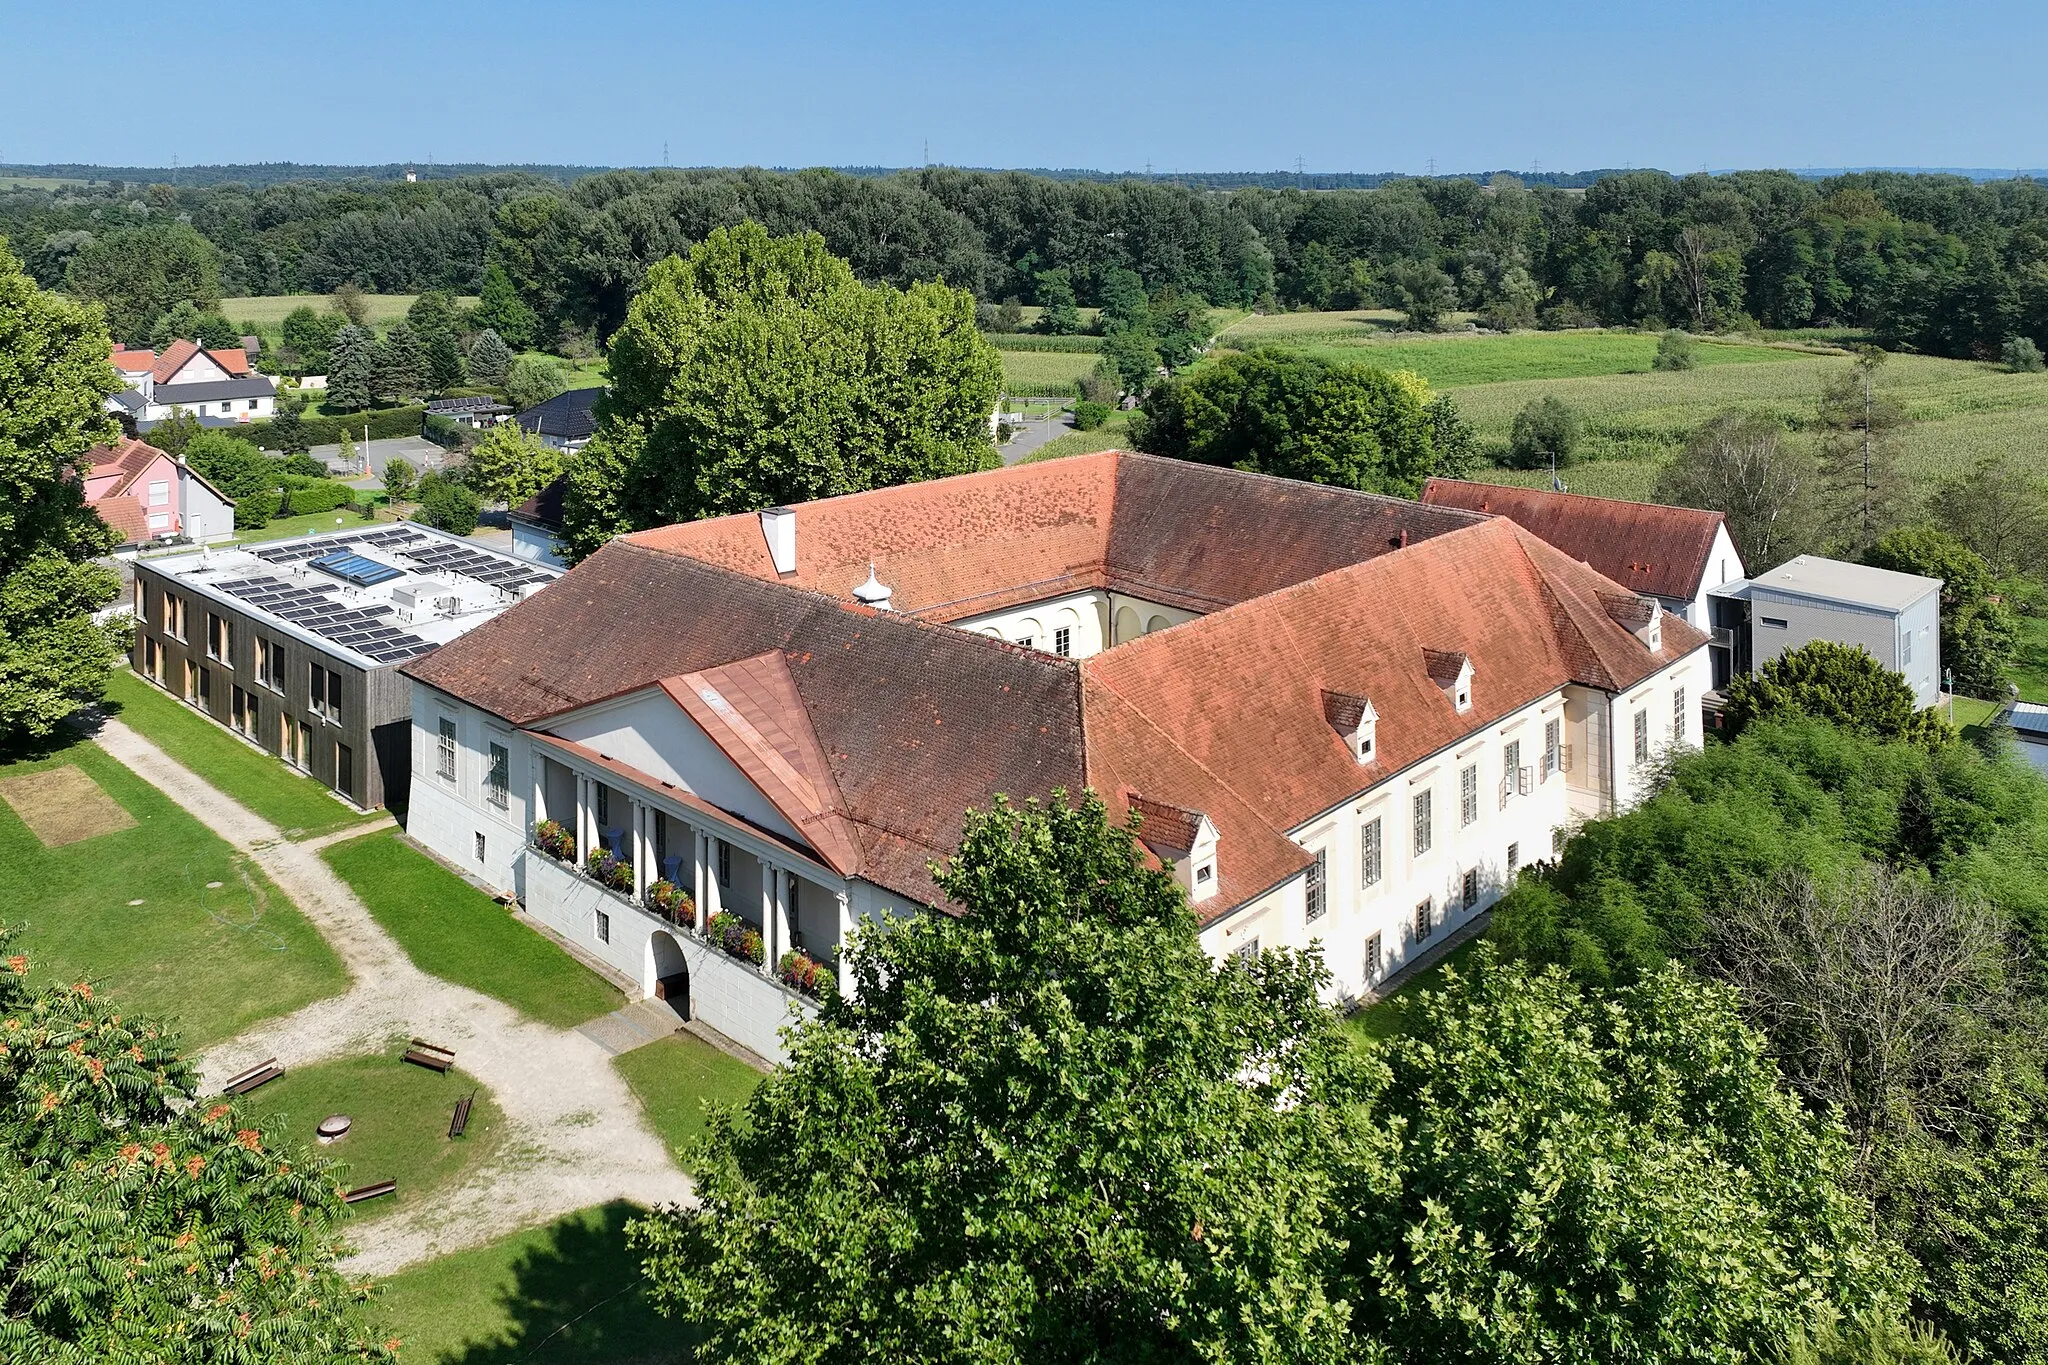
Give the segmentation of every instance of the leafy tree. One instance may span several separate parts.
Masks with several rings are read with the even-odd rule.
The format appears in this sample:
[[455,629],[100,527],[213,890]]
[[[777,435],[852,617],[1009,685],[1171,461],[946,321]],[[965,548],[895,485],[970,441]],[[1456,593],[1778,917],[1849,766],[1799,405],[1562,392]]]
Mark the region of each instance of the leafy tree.
[[1022,304],[1020,298],[1013,294],[1004,298],[999,306],[997,320],[999,330],[1005,333],[1015,333],[1022,330]]
[[2007,340],[2000,349],[2000,361],[2008,371],[2015,373],[2031,373],[2040,372],[2048,366],[2038,345],[2029,337],[2016,337]]
[[442,331],[434,334],[425,346],[425,356],[428,392],[441,393],[460,384],[464,378],[464,362],[459,344],[452,332]]
[[741,1114],[717,1114],[697,1151],[700,1207],[661,1214],[635,1226],[656,1302],[702,1331],[707,1358],[763,1361],[1332,1361],[1351,1358],[1344,1312],[1320,1284],[1340,1248],[1332,1235],[1332,1173],[1351,1147],[1363,1179],[1371,1143],[1349,1094],[1350,1048],[1316,993],[1325,976],[1312,961],[1281,949],[1220,966],[1201,948],[1185,898],[1090,796],[1071,810],[1060,795],[1049,805],[970,812],[960,847],[939,880],[961,913],[921,915],[862,936],[843,970],[855,979],[793,1036],[791,1062],[762,1081]]
[[310,432],[303,418],[304,399],[280,393],[275,414],[264,433],[271,447],[289,455],[308,452],[311,444]]
[[1684,371],[1693,369],[1698,363],[1698,344],[1690,335],[1680,330],[1673,329],[1664,331],[1660,336],[1656,354],[1653,360],[1653,368],[1660,371]]
[[1067,271],[1060,268],[1041,272],[1037,277],[1037,295],[1041,308],[1037,330],[1052,335],[1071,335],[1081,332],[1081,321],[1074,290]]
[[406,322],[419,341],[424,353],[427,392],[440,393],[462,382],[464,370],[462,353],[458,335],[459,317],[453,296],[445,291],[431,290],[419,295],[408,309]]
[[181,300],[158,316],[148,332],[147,343],[153,349],[162,350],[178,339],[190,339],[209,349],[241,347],[241,331],[218,311],[204,310],[189,300]]
[[1186,295],[1170,288],[1162,291],[1149,305],[1150,330],[1156,341],[1161,361],[1170,370],[1177,370],[1191,363],[1200,355],[1210,338],[1210,312],[1206,302],[1198,296]]
[[1891,531],[1867,551],[1863,560],[1874,567],[1941,579],[1941,662],[1962,692],[1979,697],[1999,697],[2015,659],[2018,625],[2011,608],[2004,603],[1986,560],[1955,537],[1928,525]]
[[334,1269],[344,1214],[338,1184],[324,1164],[246,1119],[232,1102],[201,1099],[197,1076],[161,1023],[133,1016],[99,997],[89,983],[53,987],[31,981],[27,959],[15,954],[0,972],[0,1012],[8,1021],[8,1046],[0,1055],[0,1180],[0,1274],[9,1286],[6,1314],[0,1317],[0,1356],[18,1361],[192,1362],[196,1365],[236,1365],[257,1360],[297,1365],[392,1359],[392,1344],[375,1342],[361,1322],[363,1293]]
[[123,642],[118,633],[94,624],[91,614],[120,593],[120,579],[94,559],[116,546],[118,538],[84,501],[83,480],[90,450],[118,434],[102,403],[120,387],[107,360],[110,344],[100,311],[36,288],[0,239],[0,698],[0,745],[46,735],[79,705],[98,699]]
[[837,494],[989,467],[995,461],[987,424],[1000,389],[1000,357],[973,325],[972,295],[931,282],[902,290],[862,286],[817,236],[776,238],[752,223],[715,231],[685,259],[672,258],[652,268],[608,354],[612,388],[601,404],[601,430],[572,468],[565,539],[577,553],[586,553],[618,530]]
[[479,331],[472,337],[469,345],[468,362],[472,377],[482,384],[499,385],[504,383],[513,361],[513,353],[496,331],[486,327]]
[[376,398],[378,381],[378,353],[376,339],[368,329],[351,323],[338,330],[332,345],[328,370],[325,406],[330,410],[340,412],[357,411],[372,406]]
[[1907,490],[1897,468],[1897,448],[1902,429],[1909,420],[1902,407],[1879,392],[1875,379],[1886,358],[1886,352],[1865,346],[1849,369],[1824,378],[1818,408],[1821,437],[1821,479],[1832,523],[1844,529],[1855,551],[1866,549],[1902,517]]
[[1432,474],[1446,478],[1466,478],[1478,468],[1480,455],[1477,437],[1448,393],[1430,397],[1424,407],[1430,423],[1431,443],[1436,456]]
[[204,429],[186,445],[185,456],[192,468],[232,499],[240,500],[278,486],[282,466],[267,457],[252,442],[217,429]]
[[425,524],[458,535],[468,535],[476,529],[481,508],[478,495],[465,485],[438,473],[430,473],[419,480],[416,492],[419,506],[414,518]]
[[539,319],[522,298],[502,265],[494,261],[486,268],[477,307],[471,317],[476,328],[492,330],[514,351],[533,346],[538,338]]
[[1347,362],[1330,363],[1292,352],[1265,349],[1226,355],[1153,388],[1133,426],[1134,445],[1143,450],[1202,463],[1264,472],[1295,479],[1413,496],[1436,466],[1432,420],[1415,388],[1382,370]]
[[1577,412],[1554,395],[1547,395],[1525,405],[1515,416],[1512,427],[1507,462],[1515,468],[1532,469],[1553,465],[1561,469],[1569,464],[1583,435],[1583,423]]
[[382,482],[386,490],[394,501],[404,501],[412,490],[417,472],[411,462],[401,457],[393,457],[385,463],[382,475]]
[[183,454],[193,438],[206,430],[195,415],[182,408],[174,408],[169,416],[153,424],[148,434],[148,443],[172,455]]
[[1374,1114],[1396,1144],[1391,1160],[1376,1153],[1358,1180],[1348,1237],[1357,1329],[1406,1362],[1752,1360],[1814,1320],[1873,1312],[1896,1318],[1911,1280],[1907,1259],[1872,1235],[1869,1207],[1847,1187],[1852,1154],[1838,1125],[1810,1115],[1781,1087],[1765,1040],[1741,1021],[1736,994],[1668,966],[1608,995],[1586,993],[1558,972],[1494,965],[1485,951],[1472,977],[1450,973],[1446,990],[1421,996],[1417,1024],[1384,1053],[1392,1075],[1374,1091]]
[[213,244],[184,222],[163,222],[109,232],[71,255],[66,268],[67,289],[74,297],[102,304],[111,333],[129,343],[145,339],[157,317],[183,301],[207,310],[217,307],[220,297],[220,254]]
[[512,407],[524,411],[561,394],[570,387],[572,373],[568,365],[556,357],[535,353],[520,356],[511,363],[504,382]]
[[1100,316],[1101,328],[1106,335],[1121,330],[1148,331],[1152,329],[1150,302],[1140,276],[1135,271],[1120,268],[1109,271],[1101,286],[1102,306]]
[[350,280],[342,283],[333,291],[330,301],[334,312],[338,314],[350,325],[364,329],[370,326],[368,302],[365,292],[357,282]]
[[359,467],[360,457],[357,446],[349,429],[344,426],[339,433],[337,445],[337,459],[343,468],[353,470]]
[[292,309],[281,322],[280,339],[285,350],[295,357],[295,367],[299,373],[325,373],[330,363],[330,353],[339,332],[348,322],[339,312],[317,312],[307,304]]
[[1120,393],[1141,395],[1151,388],[1161,362],[1161,356],[1156,340],[1149,331],[1140,329],[1122,329],[1109,333],[1104,340],[1101,363],[1114,373]]
[[1805,448],[1785,441],[1782,427],[1769,419],[1733,411],[1720,414],[1691,435],[1677,457],[1661,471],[1653,496],[1659,503],[1723,512],[1731,539],[1750,574],[1760,574],[1810,548],[1819,539],[1819,468]]
[[1969,471],[1951,476],[1933,492],[1928,509],[1940,527],[1982,557],[1995,573],[2002,575],[2036,571],[2048,556],[2048,482],[2029,459],[2012,453],[1982,457]]
[[1483,308],[1481,322],[1489,328],[1503,331],[1532,328],[1537,325],[1539,308],[1543,300],[1543,291],[1525,267],[1515,264],[1503,271],[1496,289]]
[[1913,691],[1902,676],[1879,663],[1864,649],[1817,639],[1764,662],[1755,674],[1732,677],[1727,688],[1729,721],[1737,731],[1758,720],[1807,715],[1879,738],[1935,746],[1951,743],[1955,737],[1953,729],[1933,711],[1919,709]]
[[1405,324],[1411,331],[1440,331],[1444,315],[1456,306],[1456,295],[1452,281],[1442,270],[1425,261],[1410,261],[1397,266],[1387,278],[1405,318]]
[[381,398],[400,404],[415,402],[427,392],[429,384],[428,359],[425,348],[407,322],[400,322],[392,326],[373,351],[376,394]]
[[1963,1365],[1963,1358],[1940,1332],[1928,1325],[1902,1322],[1881,1314],[1843,1321],[1829,1320],[1790,1335],[1776,1358],[1776,1365]]
[[543,490],[561,474],[565,464],[564,454],[510,421],[491,427],[471,449],[467,459],[465,483],[485,500],[515,505]]

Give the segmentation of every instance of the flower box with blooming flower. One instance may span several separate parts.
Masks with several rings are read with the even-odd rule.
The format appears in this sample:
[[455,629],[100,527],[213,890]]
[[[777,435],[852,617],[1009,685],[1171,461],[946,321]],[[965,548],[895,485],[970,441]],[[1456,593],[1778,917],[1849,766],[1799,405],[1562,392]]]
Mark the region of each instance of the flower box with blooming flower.
[[782,954],[778,964],[778,976],[785,985],[814,998],[822,998],[831,994],[836,988],[836,978],[831,969],[802,951],[793,950]]
[[604,849],[593,853],[587,862],[586,869],[593,879],[612,890],[630,894],[633,887],[633,865],[630,860],[619,858]]
[[576,861],[576,843],[574,835],[559,822],[552,820],[542,820],[535,825],[533,837],[535,846],[550,857],[573,866]]
[[694,927],[695,907],[693,896],[665,878],[655,880],[647,889],[644,898],[647,909],[672,923],[684,927]]
[[713,945],[732,956],[759,966],[765,962],[764,943],[761,934],[736,915],[722,911],[712,915],[707,922],[706,937]]

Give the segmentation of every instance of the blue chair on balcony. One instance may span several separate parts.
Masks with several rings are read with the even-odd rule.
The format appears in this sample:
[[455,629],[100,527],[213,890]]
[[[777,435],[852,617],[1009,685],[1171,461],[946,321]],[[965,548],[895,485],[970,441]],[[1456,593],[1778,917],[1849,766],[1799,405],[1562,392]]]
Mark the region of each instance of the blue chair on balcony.
[[660,866],[663,878],[673,885],[680,885],[679,878],[679,872],[682,859],[681,855],[671,855],[661,860]]
[[614,858],[623,861],[628,857],[623,848],[624,832],[621,827],[613,827],[603,831],[602,836],[607,849]]

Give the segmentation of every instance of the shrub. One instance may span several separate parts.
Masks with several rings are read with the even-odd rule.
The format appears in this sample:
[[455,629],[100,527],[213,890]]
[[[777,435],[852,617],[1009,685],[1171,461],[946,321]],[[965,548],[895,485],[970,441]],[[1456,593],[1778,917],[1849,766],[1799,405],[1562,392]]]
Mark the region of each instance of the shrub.
[[322,462],[305,453],[292,453],[282,463],[282,469],[285,473],[313,479],[326,479],[330,472]]
[[1653,368],[1661,371],[1683,371],[1693,369],[1697,363],[1697,343],[1690,335],[1680,330],[1672,329],[1662,333],[1653,362]]
[[534,844],[544,853],[558,860],[571,863],[575,861],[576,848],[574,835],[562,824],[551,819],[539,821],[534,830]]
[[1109,371],[1104,362],[1098,361],[1092,372],[1077,381],[1078,398],[1113,408],[1120,395],[1114,374]]
[[1514,418],[1507,463],[1516,468],[1540,468],[1553,460],[1560,469],[1569,463],[1582,435],[1582,423],[1577,412],[1552,394],[1527,404]]
[[245,495],[236,501],[234,512],[234,525],[237,530],[259,529],[275,519],[282,503],[282,495],[279,490],[271,489]]
[[284,483],[284,496],[281,511],[290,515],[304,515],[330,511],[353,505],[356,491],[340,481],[325,478],[309,479],[287,474]]
[[1107,421],[1114,409],[1108,403],[1084,399],[1076,404],[1073,414],[1073,424],[1079,430],[1085,431],[1098,429]]
[[2001,349],[2001,361],[2008,370],[2015,373],[2030,372],[2041,372],[2044,368],[2044,360],[2041,350],[2030,337],[2016,337],[2006,341]]
[[420,482],[418,520],[427,525],[457,535],[468,535],[476,529],[481,506],[478,496],[465,486],[443,477],[431,475]]

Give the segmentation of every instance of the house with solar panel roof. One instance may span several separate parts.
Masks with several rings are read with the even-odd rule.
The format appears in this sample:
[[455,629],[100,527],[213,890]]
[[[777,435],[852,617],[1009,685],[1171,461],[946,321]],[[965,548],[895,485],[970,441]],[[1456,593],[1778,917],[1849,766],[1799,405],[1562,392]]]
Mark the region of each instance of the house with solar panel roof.
[[555,567],[509,556],[425,526],[402,522],[242,547],[213,548],[139,560],[134,565],[135,638],[131,656],[136,672],[262,750],[319,780],[362,809],[406,805],[410,774],[411,681],[398,671],[534,594],[561,575]]

